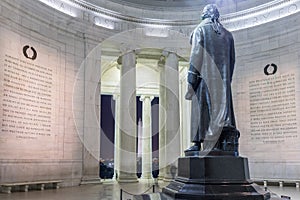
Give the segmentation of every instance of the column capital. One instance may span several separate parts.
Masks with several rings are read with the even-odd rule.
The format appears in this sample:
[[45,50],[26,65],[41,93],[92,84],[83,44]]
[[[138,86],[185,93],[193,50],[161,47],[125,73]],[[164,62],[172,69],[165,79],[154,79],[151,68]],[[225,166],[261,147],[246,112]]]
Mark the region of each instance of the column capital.
[[120,69],[121,68],[120,65],[122,65],[122,56],[119,56],[117,60],[117,68]]
[[120,98],[120,94],[119,93],[115,93],[114,95],[113,93],[113,100],[118,100]]
[[[131,52],[137,53],[136,52],[136,50],[132,50],[132,51],[125,52],[125,53],[118,57],[117,62],[117,68],[120,69],[123,62],[122,61],[122,57],[127,54]],[[137,58],[135,55],[135,64],[137,64]]]
[[135,52],[136,54],[140,53],[140,49],[142,49],[137,45],[122,43],[120,46],[120,52],[121,50],[122,54],[126,54],[131,52]]
[[157,67],[164,67],[165,65],[165,58],[162,54],[160,57],[157,65],[159,66]]
[[148,100],[149,98],[151,102],[154,98],[154,96],[152,95],[141,95],[139,100],[142,101],[143,101],[148,98]]
[[124,54],[134,51],[136,48],[136,46],[128,44],[123,43],[123,44],[120,45],[120,51]]
[[162,51],[162,55],[166,57],[170,54],[172,54],[170,53],[176,54],[177,57],[177,49],[173,48],[166,48]]

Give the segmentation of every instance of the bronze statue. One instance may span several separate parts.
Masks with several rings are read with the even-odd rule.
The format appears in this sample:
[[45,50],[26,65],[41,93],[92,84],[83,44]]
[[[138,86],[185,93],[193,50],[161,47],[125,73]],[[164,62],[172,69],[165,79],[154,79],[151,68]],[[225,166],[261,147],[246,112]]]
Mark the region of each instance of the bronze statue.
[[235,55],[234,40],[232,34],[222,26],[219,20],[219,12],[215,4],[209,4],[203,9],[202,18],[202,22],[196,27],[191,36],[190,42],[192,46],[190,60],[190,66],[188,74],[188,91],[185,97],[188,100],[192,100],[191,123],[191,140],[195,144],[184,152],[201,151],[201,143],[204,143],[205,149],[215,149],[227,151],[237,151],[239,133],[236,129],[235,117],[234,116],[232,99],[231,84],[235,61]]

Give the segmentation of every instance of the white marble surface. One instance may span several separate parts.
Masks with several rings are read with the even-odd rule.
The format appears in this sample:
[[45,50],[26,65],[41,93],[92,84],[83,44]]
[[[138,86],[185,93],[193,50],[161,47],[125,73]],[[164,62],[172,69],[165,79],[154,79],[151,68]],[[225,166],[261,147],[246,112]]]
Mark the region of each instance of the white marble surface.
[[[90,185],[82,186],[67,188],[61,188],[57,190],[49,189],[42,191],[37,191],[31,190],[28,192],[15,192],[10,194],[6,194],[0,193],[0,199],[3,200],[67,200],[80,200],[84,199],[91,200],[115,200],[120,199],[120,189],[123,189],[123,199],[132,199],[132,194],[142,194],[146,191],[148,193],[152,193],[152,186],[153,182],[147,181],[140,181],[140,183],[128,183],[120,185],[115,182],[110,180],[102,181],[102,184],[98,185]],[[284,187],[282,188],[273,186],[267,188],[274,193],[272,200],[278,199],[282,195],[289,196],[293,200],[300,200],[300,191],[294,187]],[[157,186],[155,191],[158,191],[167,184],[159,182],[159,189]]]
[[280,197],[283,195],[289,197],[291,197],[292,200],[296,200],[300,199],[300,192],[299,188],[293,187],[282,187],[274,186],[270,186],[266,189],[272,193],[276,194],[279,198]]

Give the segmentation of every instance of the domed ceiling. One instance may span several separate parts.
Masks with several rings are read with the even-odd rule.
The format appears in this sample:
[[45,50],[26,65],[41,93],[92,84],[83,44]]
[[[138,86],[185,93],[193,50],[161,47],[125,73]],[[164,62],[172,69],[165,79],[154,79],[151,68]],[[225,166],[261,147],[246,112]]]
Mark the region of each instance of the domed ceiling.
[[[159,29],[164,29],[172,27],[172,29],[183,32],[182,28],[186,28],[185,33],[190,32],[189,28],[196,26],[200,21],[200,17],[204,6],[211,3],[217,4],[221,15],[220,20],[223,25],[232,31],[239,30],[256,26],[276,20],[300,12],[300,0],[212,0],[126,0],[58,0],[54,1],[46,0],[38,0],[58,10],[74,17],[84,16],[89,18],[95,25],[110,29],[121,31],[128,30],[135,28],[142,28],[147,27]],[[60,6],[67,4],[67,7]],[[56,2],[63,2],[61,4]]]
[[263,4],[266,4],[272,2],[277,2],[283,0],[69,0],[71,1],[84,4],[89,6],[96,10],[107,10],[103,13],[111,12],[113,16],[114,15],[119,15],[136,18],[143,19],[147,19],[182,21],[189,21],[187,20],[195,21],[199,21],[202,10],[205,5],[213,3],[217,5],[220,11],[221,17],[228,14],[234,13],[256,7],[258,7]]
[[274,0],[85,0],[85,1],[100,7],[110,9],[117,6],[112,4],[118,4],[122,7],[125,6],[143,9],[148,10],[171,10],[175,11],[188,10],[200,10],[207,4],[213,3],[218,5],[220,9],[225,11],[224,15],[225,14],[230,13],[226,11],[239,11],[247,9],[254,7],[273,1]]

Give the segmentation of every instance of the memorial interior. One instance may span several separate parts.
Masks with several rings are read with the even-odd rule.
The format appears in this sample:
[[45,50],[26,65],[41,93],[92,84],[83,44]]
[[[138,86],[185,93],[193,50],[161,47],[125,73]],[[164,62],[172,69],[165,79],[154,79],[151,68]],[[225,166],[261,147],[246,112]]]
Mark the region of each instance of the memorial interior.
[[[0,186],[2,191],[9,193],[17,186],[30,189],[30,184],[37,185],[40,189],[47,185],[65,187],[104,182],[99,176],[99,162],[106,148],[101,148],[101,139],[113,151],[114,179],[119,183],[137,183],[140,179],[136,176],[138,148],[142,159],[141,180],[152,180],[152,159],[158,156],[159,164],[159,180],[165,182],[173,179],[177,160],[190,145],[190,103],[184,99],[187,88],[187,76],[190,52],[189,35],[201,21],[200,17],[203,7],[209,3],[215,3],[219,8],[221,16],[220,22],[232,33],[235,41],[236,61],[232,84],[233,100],[237,126],[241,134],[239,148],[240,155],[248,157],[251,180],[265,184],[290,185],[299,189],[300,173],[299,95],[300,65],[300,0],[207,0],[203,1],[183,0],[35,0],[1,0],[0,5],[0,127]],[[110,107],[114,122],[114,129],[108,133],[103,133],[101,119],[108,116],[101,112],[103,106]],[[138,127],[137,98],[142,102],[142,125]],[[153,98],[159,99],[157,106],[157,115],[151,115]],[[158,135],[157,150],[152,150],[152,134]],[[101,98],[104,94],[111,97],[111,103],[102,105]],[[153,128],[153,122],[158,119],[158,128]],[[113,135],[112,139],[107,139],[108,135]],[[152,129],[159,129],[155,134]]]

